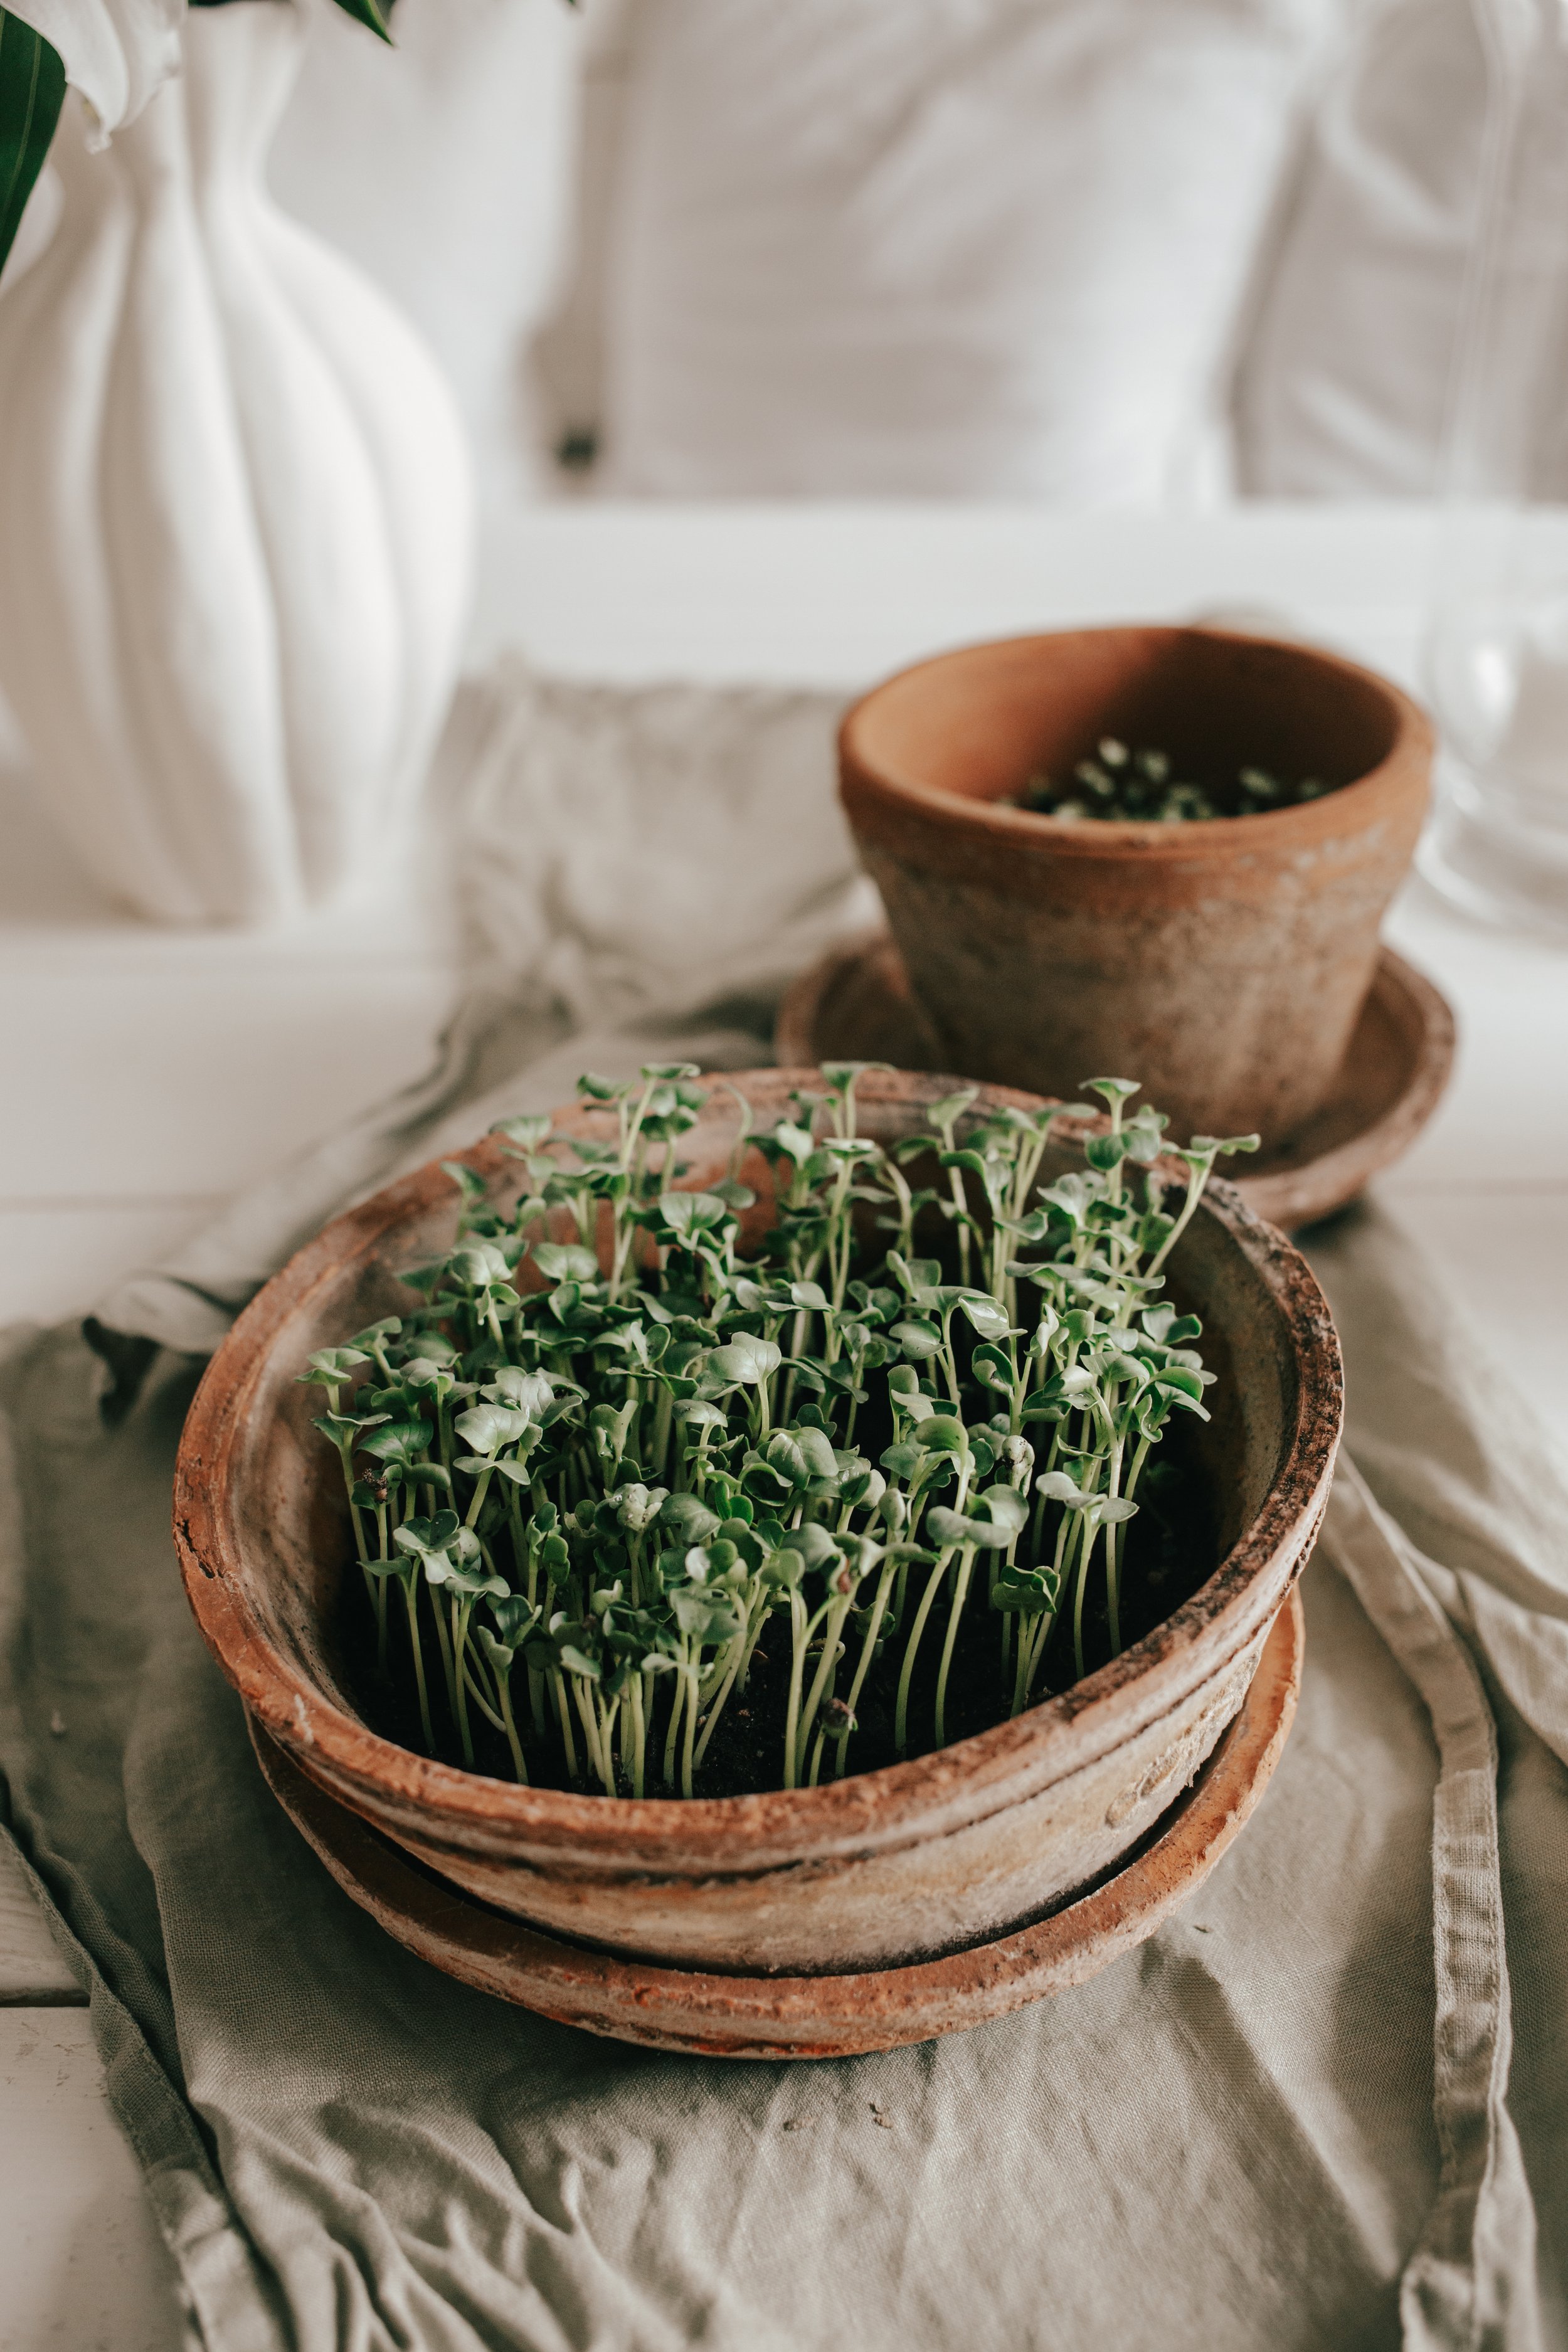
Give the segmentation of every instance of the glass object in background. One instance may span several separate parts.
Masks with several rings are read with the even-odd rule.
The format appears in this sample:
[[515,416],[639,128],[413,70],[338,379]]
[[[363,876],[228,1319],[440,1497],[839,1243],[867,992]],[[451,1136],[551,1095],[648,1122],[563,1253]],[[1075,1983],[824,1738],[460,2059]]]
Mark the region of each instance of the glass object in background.
[[1488,99],[1479,179],[1477,225],[1465,289],[1444,463],[1447,500],[1427,651],[1427,688],[1442,734],[1436,808],[1420,853],[1421,871],[1446,898],[1482,919],[1552,929],[1568,940],[1568,0],[1473,0],[1487,66]]
[[1438,600],[1427,647],[1427,689],[1441,731],[1436,809],[1419,851],[1419,869],[1451,901],[1486,920],[1527,922],[1568,935],[1568,505],[1500,505],[1455,513],[1447,520]]

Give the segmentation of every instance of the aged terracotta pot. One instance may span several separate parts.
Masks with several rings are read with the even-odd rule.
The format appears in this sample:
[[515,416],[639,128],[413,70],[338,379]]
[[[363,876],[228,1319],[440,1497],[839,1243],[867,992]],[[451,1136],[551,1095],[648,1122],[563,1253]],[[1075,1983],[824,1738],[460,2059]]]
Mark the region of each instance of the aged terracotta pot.
[[[813,1974],[874,1969],[963,1948],[1016,1927],[1099,1877],[1143,1836],[1187,1784],[1240,1706],[1278,1612],[1310,1549],[1326,1498],[1342,1415],[1338,1345],[1323,1298],[1301,1257],[1220,1184],[1173,1259],[1173,1288],[1205,1318],[1215,1417],[1202,1435],[1224,1556],[1206,1585],[1155,1633],[1069,1692],[941,1752],[818,1789],[726,1799],[616,1801],[503,1783],[420,1758],[375,1735],[360,1717],[334,1630],[349,1549],[336,1464],[310,1426],[311,1392],[295,1381],[306,1356],[405,1302],[397,1271],[448,1245],[457,1213],[453,1181],[434,1166],[398,1182],[327,1227],[253,1302],[211,1364],[187,1419],[176,1475],[174,1529],[186,1590],[205,1636],[255,1719],[311,1781],[467,1892],[558,1937],[710,1972]],[[859,1089],[862,1131],[889,1141],[922,1130],[942,1082],[924,1076],[867,1074]],[[737,1114],[721,1089],[681,1148],[689,1185],[715,1181],[728,1163]],[[764,1127],[811,1072],[732,1074]],[[499,1196],[516,1197],[516,1166],[488,1140],[465,1156]],[[752,1152],[742,1172],[763,1199],[751,1222],[766,1221],[767,1164]],[[605,1135],[604,1116],[581,1109],[562,1115],[563,1130]],[[1045,1181],[1078,1157],[1070,1139],[1047,1158]],[[1031,1099],[987,1088],[985,1102]]]
[[[1448,1084],[1456,1048],[1455,1017],[1439,990],[1384,945],[1343,1061],[1326,1101],[1282,1146],[1229,1162],[1236,1189],[1256,1213],[1289,1233],[1329,1216],[1356,1199],[1373,1177],[1405,1156],[1433,1115]],[[828,950],[794,980],[779,1005],[773,1042],[781,1064],[878,1059],[904,1068],[940,1070],[942,1049],[911,992],[903,959],[886,929],[878,929]]]
[[1152,1935],[1193,1895],[1251,1815],[1282,1752],[1295,1714],[1304,1647],[1303,1611],[1295,1591],[1281,1608],[1241,1706],[1193,1783],[1136,1853],[1090,1892],[1020,1930],[929,1962],[847,1974],[752,1975],[681,1970],[553,1938],[490,1906],[468,1901],[318,1789],[252,1721],[258,1760],[271,1790],[340,1885],[395,1937],[434,1966],[489,1994],[589,2032],[645,2046],[714,2057],[784,2060],[841,2057],[971,2030],[1086,1980]]
[[[1424,713],[1394,686],[1349,662],[1300,646],[1205,629],[1127,627],[1059,633],[968,647],[918,665],[875,688],[848,713],[839,735],[842,802],[948,1068],[1070,1099],[1097,1074],[1138,1076],[1178,1137],[1260,1131],[1267,1145],[1282,1145],[1330,1095],[1374,971],[1381,915],[1411,860],[1426,803],[1434,737]],[[1170,751],[1180,772],[1227,778],[1247,763],[1339,787],[1314,803],[1255,815],[1170,824],[1059,821],[997,803],[1041,770],[1063,776],[1107,734]]]

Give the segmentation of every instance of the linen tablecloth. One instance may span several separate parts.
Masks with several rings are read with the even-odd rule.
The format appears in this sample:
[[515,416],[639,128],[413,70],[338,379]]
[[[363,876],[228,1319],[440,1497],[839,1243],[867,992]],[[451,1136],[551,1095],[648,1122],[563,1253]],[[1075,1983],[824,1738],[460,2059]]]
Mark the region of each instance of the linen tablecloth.
[[577,1069],[673,1055],[731,1068],[763,1058],[779,983],[867,911],[831,799],[826,697],[561,685],[504,665],[465,708],[442,821],[473,953],[469,990],[431,1080],[279,1174],[192,1246],[102,1302],[95,1332],[117,1385],[75,1328],[9,1333],[0,1349],[5,1486],[0,1542],[0,1752],[7,1823],[89,1998],[110,2091],[180,2270],[191,2341],[225,2352],[714,2346],[721,2352],[843,2347],[1549,2347],[1568,2336],[1568,1508],[1546,1441],[1388,1218],[1363,1209],[1310,1242],[1347,1349],[1351,1454],[1306,1581],[1308,1662],[1297,1726],[1258,1814],[1186,1909],[1136,1953],[1075,1990],[965,2037],[854,2061],[777,2065],[683,2060],[596,2042],[471,1993],[405,1954],[332,1885],[260,1783],[237,1703],[204,1651],[179,1591],[167,1528],[170,1467],[200,1360],[256,1284],[341,1201],[511,1111],[566,1099]]

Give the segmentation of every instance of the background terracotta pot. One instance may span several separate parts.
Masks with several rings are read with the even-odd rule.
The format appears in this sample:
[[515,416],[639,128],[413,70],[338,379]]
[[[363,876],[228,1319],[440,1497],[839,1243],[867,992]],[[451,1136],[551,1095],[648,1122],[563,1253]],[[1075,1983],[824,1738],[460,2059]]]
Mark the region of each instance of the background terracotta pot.
[[[1206,630],[1146,627],[1067,632],[962,648],[901,673],[869,693],[848,713],[840,734],[841,795],[865,865],[879,887],[914,988],[952,1071],[1071,1098],[1097,1074],[1141,1076],[1150,1099],[1172,1115],[1172,1134],[1259,1132],[1279,1143],[1322,1103],[1334,1079],[1374,971],[1380,919],[1412,857],[1426,803],[1434,737],[1425,715],[1394,686],[1347,661],[1292,645]],[[1245,765],[1342,787],[1310,803],[1257,815],[1170,824],[1065,822],[997,804],[1041,770],[1064,778],[1104,735],[1171,752],[1180,775],[1228,781]]]
[[[1173,1259],[1173,1288],[1205,1318],[1207,1359],[1219,1376],[1201,1458],[1219,1530],[1221,1563],[1195,1597],[1139,1644],[1066,1694],[940,1752],[818,1789],[725,1799],[616,1801],[490,1780],[407,1752],[367,1728],[343,1641],[342,1597],[352,1555],[336,1461],[310,1426],[314,1392],[296,1381],[306,1354],[407,1303],[397,1272],[450,1244],[458,1207],[453,1180],[431,1166],[339,1218],[263,1290],[213,1360],[188,1417],[176,1476],[175,1535],[187,1591],[205,1639],[255,1718],[315,1784],[467,1892],[558,1936],[704,1970],[816,1973],[888,1966],[977,1943],[1041,1912],[1116,1864],[1182,1792],[1242,1702],[1271,1625],[1315,1538],[1341,1430],[1338,1346],[1322,1297],[1302,1259],[1220,1184]],[[923,1130],[942,1079],[867,1074],[858,1090],[861,1130],[887,1142]],[[689,1186],[716,1180],[727,1166],[737,1121],[733,1100],[721,1090],[681,1148]],[[772,1070],[732,1075],[763,1127],[784,1113],[791,1088],[819,1074]],[[518,1164],[488,1141],[465,1156],[498,1197],[516,1198]],[[767,1163],[752,1152],[742,1173],[762,1197],[752,1230],[769,1214]],[[563,1113],[562,1129],[604,1137],[612,1126],[600,1113]],[[1043,1181],[1080,1156],[1070,1140],[1047,1156]],[[984,1103],[1030,1098],[987,1089]]]

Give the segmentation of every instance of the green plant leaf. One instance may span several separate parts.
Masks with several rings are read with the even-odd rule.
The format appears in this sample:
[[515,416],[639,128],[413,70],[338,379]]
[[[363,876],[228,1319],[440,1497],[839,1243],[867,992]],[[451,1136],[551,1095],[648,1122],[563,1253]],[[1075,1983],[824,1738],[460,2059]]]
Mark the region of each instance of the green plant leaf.
[[474,1204],[483,1201],[486,1191],[485,1181],[475,1171],[459,1161],[444,1160],[439,1163],[443,1171],[458,1185],[466,1204]]
[[687,1545],[700,1545],[717,1533],[721,1523],[716,1514],[692,1494],[667,1494],[659,1507],[658,1518],[659,1526],[668,1528]]
[[991,1525],[1000,1530],[1005,1539],[1022,1531],[1028,1518],[1028,1506],[1012,1487],[999,1485],[987,1489],[978,1499],[985,1510]]
[[10,251],[29,197],[47,153],[63,105],[66,85],[63,61],[52,46],[21,19],[0,9],[0,268]]
[[374,1349],[377,1342],[400,1336],[403,1329],[402,1319],[396,1316],[386,1316],[353,1336],[348,1343],[351,1348],[368,1350]]
[[534,1265],[548,1281],[581,1283],[595,1280],[599,1271],[597,1259],[593,1252],[580,1245],[542,1243],[535,1245],[531,1254]]
[[828,1437],[820,1429],[802,1425],[790,1433],[809,1471],[815,1478],[833,1480],[837,1476],[838,1465],[834,1448]]
[[308,1360],[310,1370],[298,1378],[306,1384],[314,1380],[318,1384],[339,1385],[350,1379],[355,1368],[370,1360],[367,1355],[354,1345],[342,1348],[317,1350]]
[[902,1349],[906,1357],[916,1361],[927,1360],[938,1352],[942,1344],[941,1330],[936,1325],[906,1321],[894,1326],[890,1336]]
[[740,1630],[742,1620],[729,1595],[715,1592],[698,1585],[673,1591],[669,1601],[676,1622],[683,1632],[705,1643],[715,1643],[731,1638]]
[[1005,1395],[1010,1394],[1015,1384],[1012,1370],[1003,1351],[988,1341],[975,1349],[972,1360],[972,1372],[975,1380],[995,1391]]
[[676,1235],[684,1240],[698,1233],[710,1230],[723,1223],[728,1213],[725,1202],[711,1192],[670,1192],[660,1195],[658,1209],[663,1221]]
[[1005,1577],[998,1580],[992,1593],[992,1604],[994,1608],[1027,1615],[1040,1614],[1056,1605],[1059,1586],[1054,1581],[1047,1582],[1047,1571],[1034,1573],[1027,1577]]
[[455,1417],[453,1428],[476,1454],[492,1456],[504,1444],[514,1444],[527,1436],[536,1442],[540,1432],[521,1410],[481,1403]]
[[489,1131],[514,1144],[523,1152],[532,1154],[547,1140],[552,1131],[553,1118],[548,1114],[532,1116],[521,1116],[497,1123]]
[[1137,1516],[1138,1505],[1123,1497],[1097,1496],[1089,1504],[1087,1515],[1098,1525],[1122,1523]]
[[781,1431],[773,1433],[765,1448],[765,1464],[786,1486],[796,1490],[805,1487],[810,1482],[812,1472],[795,1433]]
[[973,1103],[979,1089],[972,1086],[929,1105],[926,1114],[936,1127],[942,1127],[955,1121]]
[[1260,1136],[1256,1131],[1246,1135],[1222,1139],[1202,1137],[1193,1137],[1189,1148],[1192,1151],[1220,1156],[1257,1152],[1260,1147]]
[[929,1452],[946,1454],[961,1457],[970,1451],[968,1433],[963,1423],[950,1414],[936,1413],[921,1421],[918,1429],[918,1442]]
[[1035,1480],[1036,1491],[1047,1499],[1061,1502],[1070,1508],[1080,1508],[1090,1499],[1064,1471],[1049,1471]]
[[1011,1328],[1007,1316],[1000,1303],[988,1295],[963,1293],[958,1301],[961,1310],[982,1339],[994,1341],[1007,1336]]
[[416,1465],[429,1446],[432,1432],[427,1424],[416,1420],[379,1428],[368,1438],[363,1440],[359,1449],[386,1462],[409,1466]]
[[985,1514],[964,1515],[940,1506],[929,1512],[926,1524],[931,1535],[942,1544],[1000,1549],[1022,1529],[1027,1518],[1027,1506],[1010,1487],[994,1487],[977,1499]]
[[709,1360],[710,1368],[721,1380],[757,1386],[770,1379],[782,1364],[782,1352],[774,1342],[741,1333],[729,1344],[714,1350]]
[[809,1570],[819,1570],[839,1558],[839,1547],[826,1528],[815,1522],[808,1522],[788,1534],[785,1549],[799,1554]]
[[808,1130],[788,1121],[780,1121],[773,1131],[773,1139],[797,1166],[806,1165],[815,1154],[816,1148],[816,1140]]
[[542,1419],[552,1401],[552,1384],[548,1376],[539,1373],[528,1373],[514,1366],[507,1365],[497,1369],[493,1379],[481,1392],[488,1402],[504,1405],[536,1421]]
[[[386,19],[392,5],[392,0],[386,0],[385,12],[376,0],[337,0],[337,5],[355,21],[364,26],[388,45],[392,46],[392,37]],[[215,0],[196,0],[196,5],[215,5]]]

